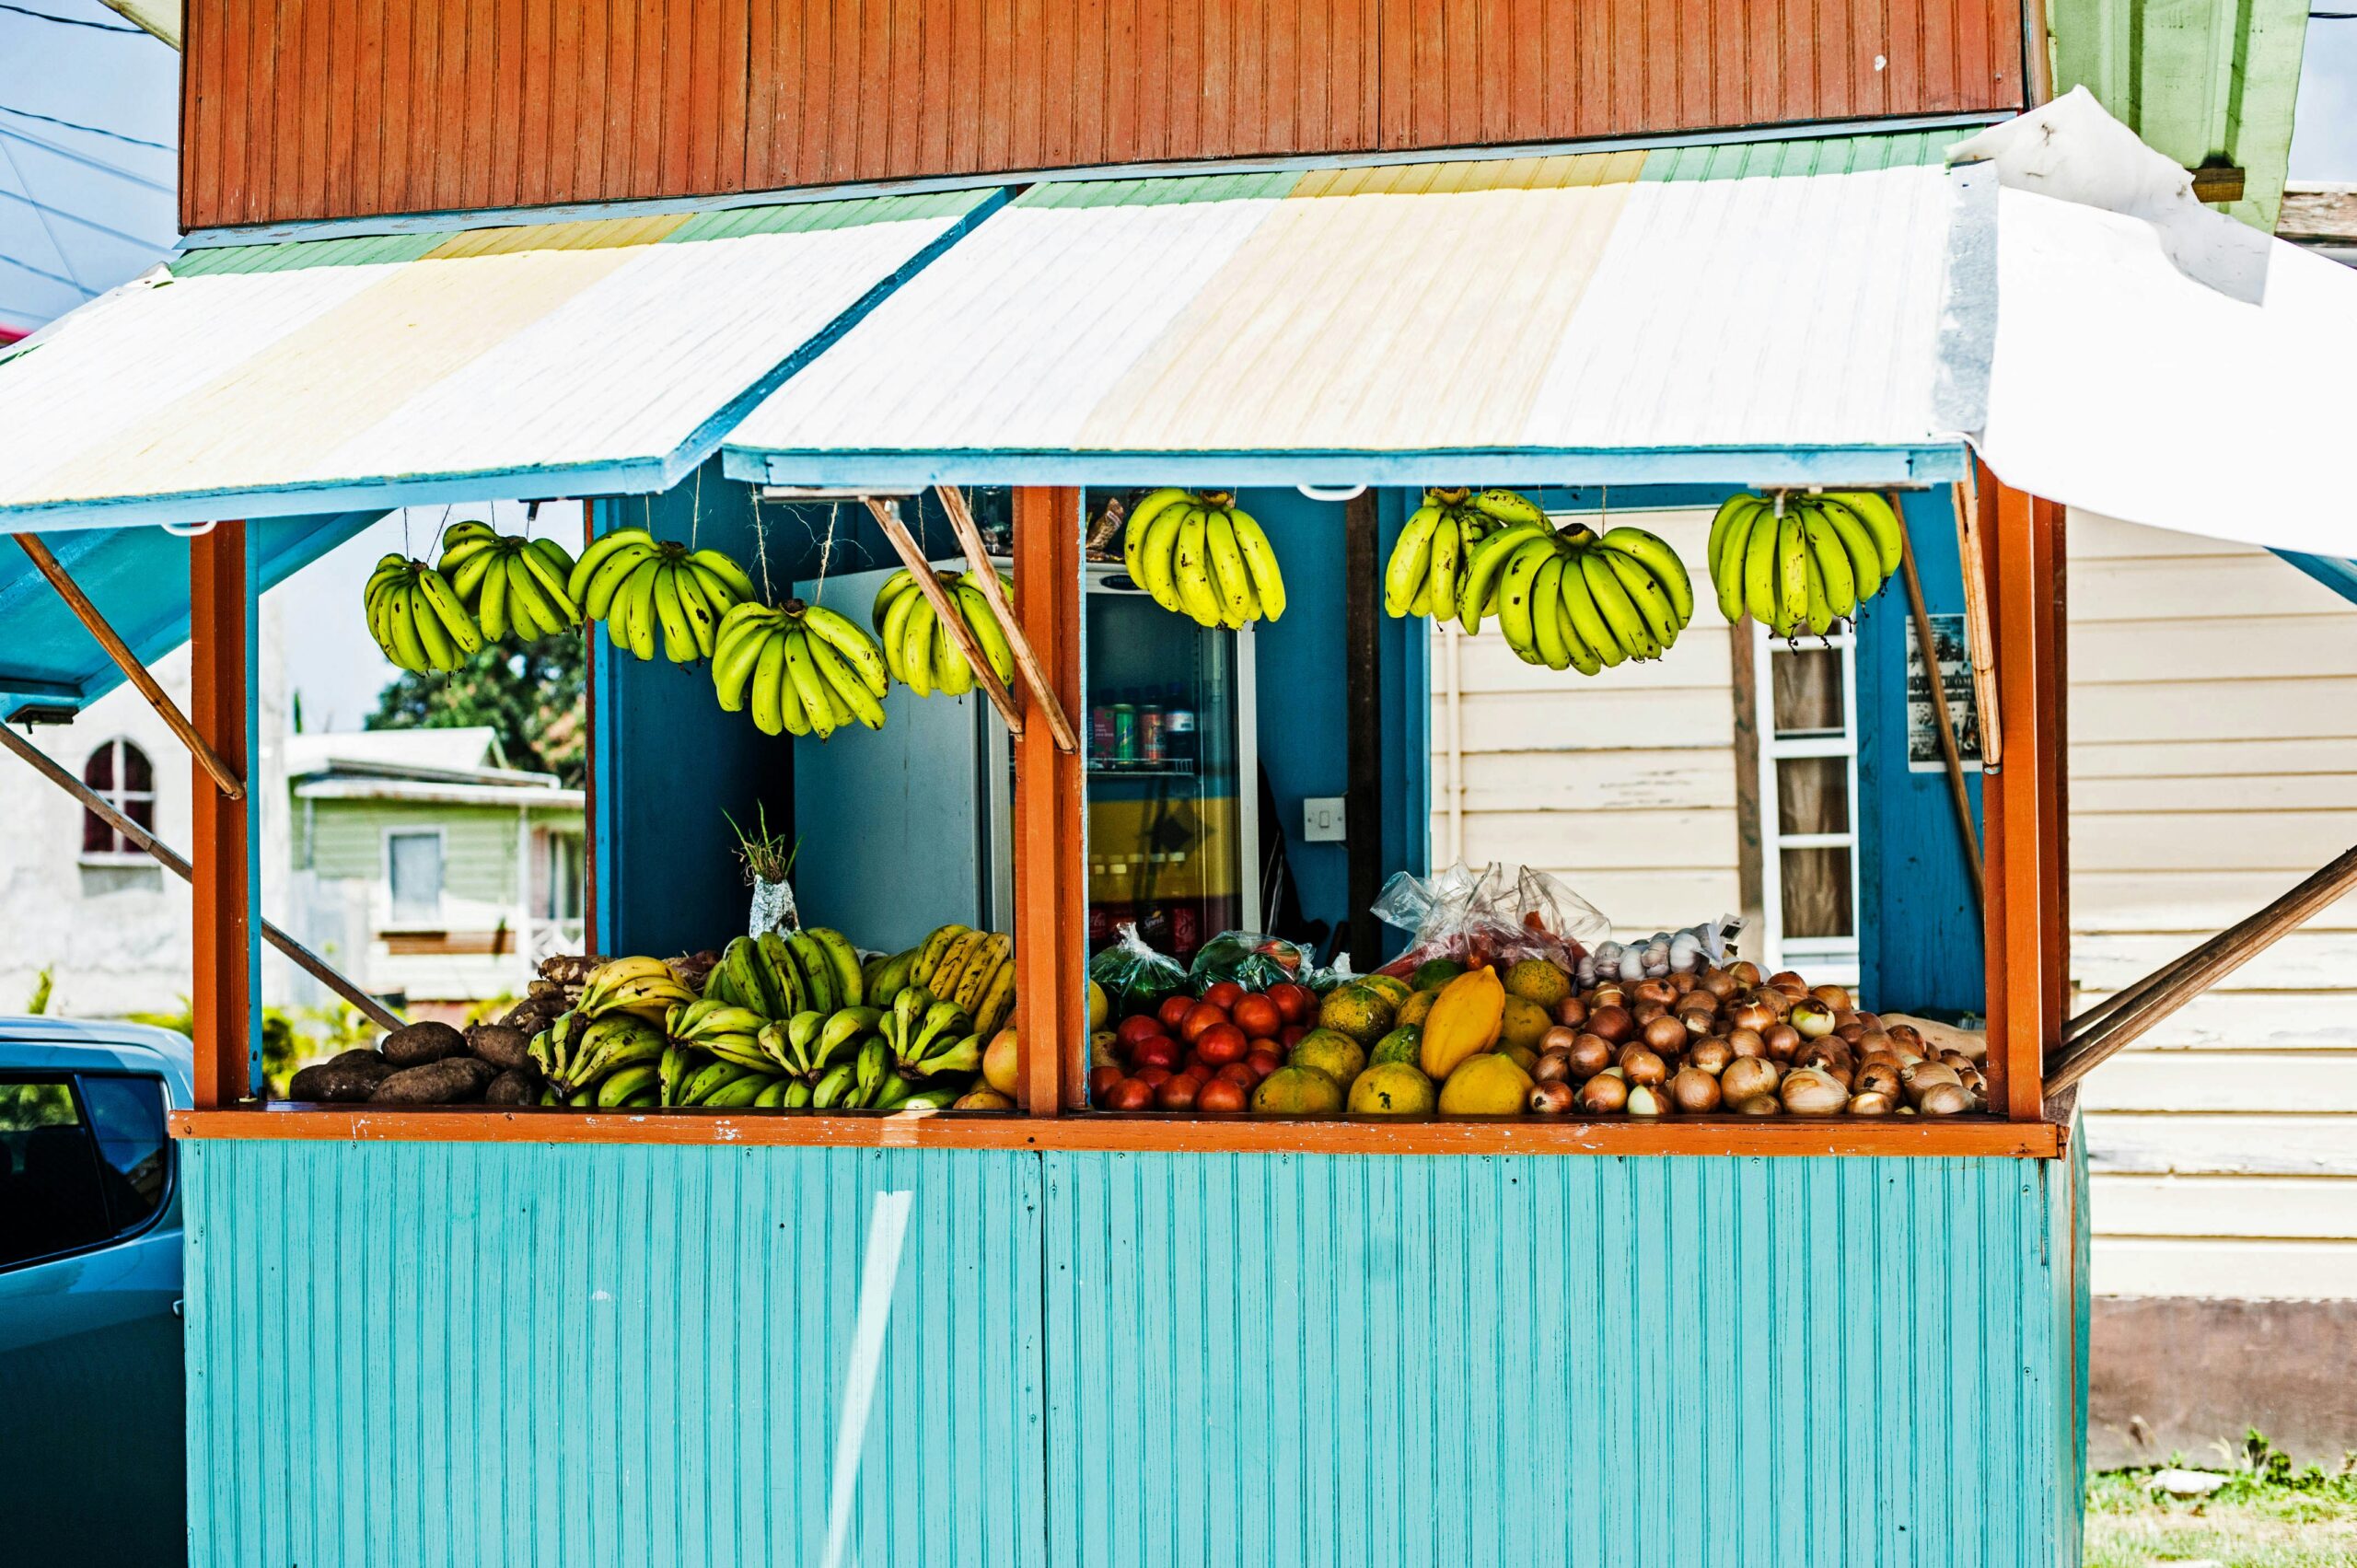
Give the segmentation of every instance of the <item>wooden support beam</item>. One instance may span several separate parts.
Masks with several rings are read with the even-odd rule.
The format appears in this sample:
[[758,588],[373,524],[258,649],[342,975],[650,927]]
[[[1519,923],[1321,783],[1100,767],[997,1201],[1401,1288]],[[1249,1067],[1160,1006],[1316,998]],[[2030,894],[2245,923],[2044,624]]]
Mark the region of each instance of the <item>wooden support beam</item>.
[[1980,726],[1984,772],[1994,772],[2003,762],[2003,726],[1997,691],[1994,660],[1995,645],[1989,605],[1987,552],[1982,534],[1982,505],[1976,487],[1968,481],[1954,484],[1952,491],[1957,523],[1960,564],[1966,608],[1966,639],[1972,669]]
[[1981,503],[1996,515],[1985,534],[1985,566],[1994,586],[1990,608],[1997,644],[1998,711],[2013,740],[2003,770],[1983,772],[1987,892],[1984,910],[1990,1028],[1989,1075],[1991,1110],[2015,1121],[2043,1115],[2042,1064],[2049,1046],[2059,1038],[2061,1018],[2049,981],[2049,966],[2061,963],[2052,934],[2060,905],[2058,847],[2052,838],[2051,792],[2058,787],[2061,759],[2050,744],[2056,739],[2051,583],[2039,574],[2051,561],[2038,548],[2039,519],[2030,495],[2002,487],[1983,470]]
[[1345,503],[1344,583],[1345,607],[1343,664],[1346,714],[1345,834],[1348,951],[1356,970],[1369,972],[1380,963],[1382,926],[1373,911],[1383,876],[1382,753],[1378,586],[1380,578],[1378,493],[1370,488]]
[[[1086,792],[1082,756],[1061,749],[1047,726],[1018,730],[1015,745],[1015,934],[1023,1104],[1035,1117],[1086,1106],[1087,1031],[1086,990],[1086,879],[1084,857]],[[1070,712],[1082,706],[1082,494],[1074,488],[1021,487],[1015,492],[1014,550],[1016,575],[1027,586],[1015,609],[1057,700]]]
[[1984,869],[1978,829],[1962,763],[1960,747],[1946,694],[1915,553],[1900,498],[1893,497],[1893,510],[1899,517],[1902,545],[1902,569],[1916,640],[1926,667],[1933,712],[1960,835],[1971,874],[1971,888],[1978,904],[1985,900]]
[[[195,1101],[200,1108],[227,1107],[258,1096],[261,1081],[259,956],[252,918],[258,842],[250,797],[231,796],[201,765],[192,769]],[[198,735],[240,777],[255,754],[252,663],[255,583],[245,523],[228,520],[191,541],[192,714]]]
[[[937,615],[943,630],[953,638],[973,669],[977,680],[1014,737],[1021,738],[1025,731],[1024,717],[1010,693],[989,663],[972,632],[899,516],[896,502],[867,495],[865,502]],[[1018,623],[1010,620],[1005,623],[1011,630]]]
[[1015,664],[1054,732],[1060,750],[1078,752],[1079,740],[1070,719],[1016,619],[981,534],[962,493],[953,486],[940,485],[935,488],[974,574],[977,585],[990,604],[1007,637]]
[[[0,742],[108,824],[117,833],[142,849],[183,881],[193,881],[192,863],[131,819],[55,761],[13,731],[0,726]],[[402,1028],[406,1021],[278,926],[265,919],[261,923],[263,940],[386,1030]]]
[[189,749],[217,787],[230,800],[241,799],[245,788],[238,772],[208,743],[119,635],[39,537],[29,532],[17,532],[12,538],[139,692]]

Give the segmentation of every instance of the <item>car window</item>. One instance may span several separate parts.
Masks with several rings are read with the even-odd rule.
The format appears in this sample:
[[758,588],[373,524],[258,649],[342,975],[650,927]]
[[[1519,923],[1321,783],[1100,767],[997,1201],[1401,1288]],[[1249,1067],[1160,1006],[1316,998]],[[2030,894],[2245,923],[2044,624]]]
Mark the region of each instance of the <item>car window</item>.
[[69,1079],[23,1077],[0,1082],[0,1269],[52,1253],[95,1245],[114,1234],[103,1193],[96,1146]]
[[159,1078],[136,1075],[84,1075],[80,1081],[84,1107],[99,1156],[99,1175],[113,1235],[133,1231],[147,1224],[163,1202],[168,1186],[168,1144],[166,1133],[163,1086]]

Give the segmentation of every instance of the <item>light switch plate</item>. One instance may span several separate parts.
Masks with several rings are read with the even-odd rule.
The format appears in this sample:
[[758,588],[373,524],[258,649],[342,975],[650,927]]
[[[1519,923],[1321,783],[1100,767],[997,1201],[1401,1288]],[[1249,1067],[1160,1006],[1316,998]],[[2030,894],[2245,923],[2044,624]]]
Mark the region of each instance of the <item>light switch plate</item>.
[[1308,797],[1304,800],[1304,839],[1309,842],[1340,842],[1346,838],[1346,806],[1344,797]]

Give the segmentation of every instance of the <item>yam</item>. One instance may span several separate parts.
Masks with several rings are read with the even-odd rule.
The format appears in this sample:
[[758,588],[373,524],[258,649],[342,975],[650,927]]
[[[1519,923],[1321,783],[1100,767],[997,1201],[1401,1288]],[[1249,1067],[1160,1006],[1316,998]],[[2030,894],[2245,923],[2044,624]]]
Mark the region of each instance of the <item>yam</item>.
[[499,1071],[489,1063],[470,1056],[450,1056],[392,1074],[377,1085],[370,1098],[373,1102],[394,1104],[437,1104],[459,1103],[479,1099]]
[[292,1101],[309,1103],[355,1103],[368,1100],[378,1085],[396,1071],[392,1065],[373,1051],[356,1050],[344,1052],[326,1063],[310,1065],[297,1072],[288,1083],[287,1098]]
[[384,1058],[397,1068],[414,1068],[466,1052],[467,1041],[456,1028],[445,1023],[429,1021],[412,1024],[389,1033],[379,1044]]
[[529,1044],[530,1035],[517,1028],[499,1024],[477,1025],[466,1032],[466,1043],[473,1055],[505,1071],[523,1070],[530,1066]]
[[606,961],[601,957],[591,955],[554,955],[543,960],[540,967],[540,973],[543,980],[566,984],[579,984]]
[[511,1070],[501,1074],[491,1081],[483,1095],[485,1103],[498,1105],[531,1105],[540,1102],[540,1093],[536,1080],[523,1073]]

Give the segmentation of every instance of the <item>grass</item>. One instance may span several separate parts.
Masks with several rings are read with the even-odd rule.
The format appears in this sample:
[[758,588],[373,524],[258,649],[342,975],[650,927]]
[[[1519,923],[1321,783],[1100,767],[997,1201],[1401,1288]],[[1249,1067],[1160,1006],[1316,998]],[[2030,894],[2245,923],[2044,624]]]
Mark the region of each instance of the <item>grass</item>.
[[2108,1472],[2092,1476],[2088,1489],[2084,1559],[2087,1568],[2147,1568],[2165,1564],[2215,1564],[2219,1568],[2357,1568],[2357,1456],[2351,1456],[2337,1471],[2295,1468],[2254,1431],[2232,1459],[2227,1483],[2208,1499],[2177,1500],[2149,1490],[2150,1469]]

